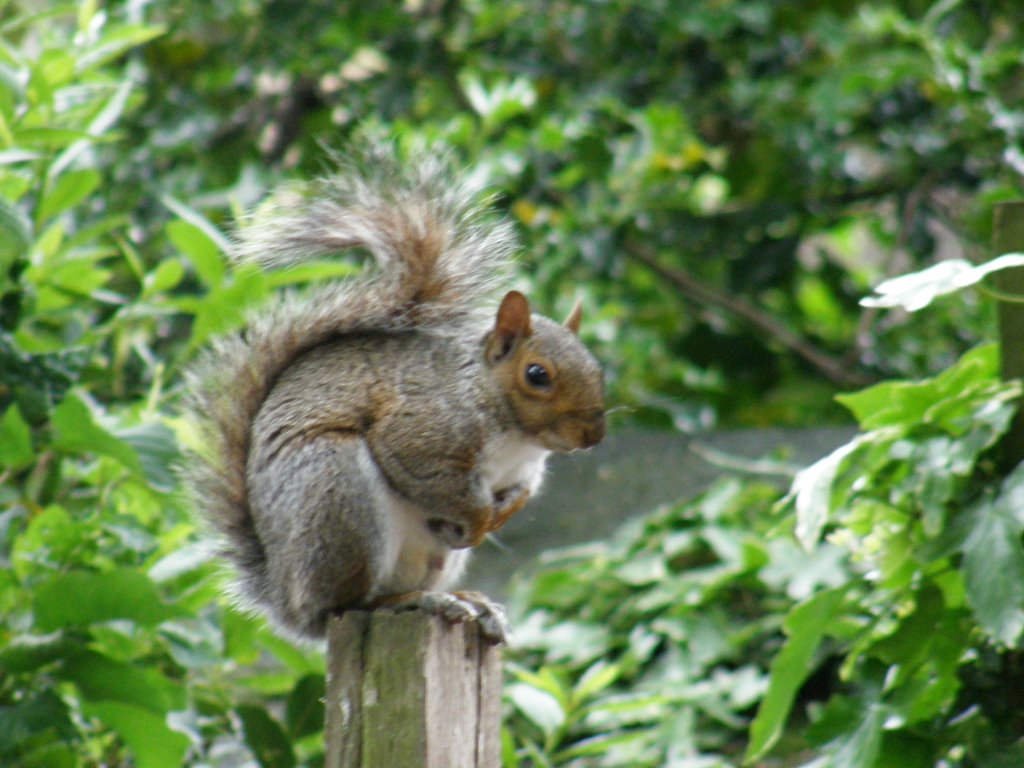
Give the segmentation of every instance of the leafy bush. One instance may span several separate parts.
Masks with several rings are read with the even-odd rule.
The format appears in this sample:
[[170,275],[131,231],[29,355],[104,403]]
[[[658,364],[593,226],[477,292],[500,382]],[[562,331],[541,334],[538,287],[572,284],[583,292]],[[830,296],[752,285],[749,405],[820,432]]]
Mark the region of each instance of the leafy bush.
[[863,433],[795,478],[791,493],[782,497],[771,488],[727,479],[702,496],[631,524],[609,544],[549,555],[518,591],[520,664],[508,692],[513,718],[505,765],[732,766],[777,755],[783,764],[844,767],[1018,765],[1024,760],[1024,731],[1009,711],[1021,681],[1019,655],[1024,628],[1024,467],[1001,478],[991,452],[1010,424],[1022,385],[999,381],[997,349],[991,345],[968,352],[956,365],[931,380],[886,382],[840,399],[859,420]]
[[[119,182],[118,126],[141,102],[135,67],[110,64],[162,32],[157,26],[119,22],[91,3],[36,17],[14,16],[2,30],[19,45],[0,48],[0,500],[0,763],[9,766],[75,766],[133,764],[146,768],[182,765],[187,754],[222,761],[251,750],[267,765],[286,766],[321,749],[316,739],[307,748],[300,739],[321,728],[322,658],[296,650],[219,603],[216,573],[175,493],[179,426],[167,413],[167,393],[183,330],[182,316],[191,316],[191,346],[239,317],[240,308],[269,292],[260,275],[226,276],[215,230],[183,205],[167,203],[185,217],[167,224],[165,237],[183,253],[148,267],[132,229],[134,211],[117,206],[108,190]],[[203,300],[171,294],[185,280],[202,285]],[[275,696],[284,703],[281,721],[269,714],[265,702]]]

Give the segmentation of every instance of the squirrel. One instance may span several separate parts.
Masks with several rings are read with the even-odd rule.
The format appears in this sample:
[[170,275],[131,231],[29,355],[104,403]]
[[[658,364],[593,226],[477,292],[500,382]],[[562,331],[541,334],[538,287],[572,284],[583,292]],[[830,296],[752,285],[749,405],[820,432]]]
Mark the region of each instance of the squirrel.
[[603,379],[599,364],[577,337],[581,316],[579,301],[563,324],[532,313],[526,296],[512,289],[487,313],[496,282],[516,247],[510,224],[489,222],[463,180],[453,178],[444,159],[424,156],[406,167],[378,148],[365,158],[311,184],[311,194],[290,194],[239,232],[231,257],[278,268],[358,249],[375,262],[358,276],[321,285],[305,295],[283,294],[249,318],[244,330],[216,339],[188,372],[189,412],[201,445],[184,473],[194,500],[234,569],[236,598],[265,615],[284,633],[302,639],[322,639],[330,614],[388,604],[426,608],[454,622],[477,619],[486,638],[505,641],[509,629],[500,608],[481,594],[443,591],[464,569],[469,551],[516,513],[540,486],[548,453],[590,448],[605,434]]

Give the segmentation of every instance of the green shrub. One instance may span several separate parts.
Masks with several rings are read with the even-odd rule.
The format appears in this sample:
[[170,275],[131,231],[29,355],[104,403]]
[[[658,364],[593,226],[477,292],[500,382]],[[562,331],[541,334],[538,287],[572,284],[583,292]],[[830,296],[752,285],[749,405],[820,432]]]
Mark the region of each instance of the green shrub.
[[999,381],[997,348],[991,345],[968,352],[956,365],[931,380],[887,382],[841,398],[864,430],[851,442],[798,474],[788,496],[752,482],[725,479],[705,494],[631,523],[611,543],[545,556],[532,577],[518,584],[515,682],[507,690],[510,716],[505,765],[699,766],[796,765],[872,768],[887,766],[1012,766],[1024,761],[1024,733],[1011,713],[1021,680],[1020,651],[1024,629],[1024,467],[1001,477],[992,451],[1010,424],[1022,386]]

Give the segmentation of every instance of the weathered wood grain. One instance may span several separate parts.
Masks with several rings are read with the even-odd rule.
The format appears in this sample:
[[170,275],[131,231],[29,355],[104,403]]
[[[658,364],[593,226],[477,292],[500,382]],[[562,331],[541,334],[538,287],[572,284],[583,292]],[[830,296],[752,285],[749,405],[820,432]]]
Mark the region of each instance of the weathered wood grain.
[[501,649],[483,640],[475,623],[451,624],[440,617],[417,610],[380,610],[369,612],[349,612],[329,623],[325,756],[325,768],[380,768],[387,765],[414,768],[497,768],[500,764]]

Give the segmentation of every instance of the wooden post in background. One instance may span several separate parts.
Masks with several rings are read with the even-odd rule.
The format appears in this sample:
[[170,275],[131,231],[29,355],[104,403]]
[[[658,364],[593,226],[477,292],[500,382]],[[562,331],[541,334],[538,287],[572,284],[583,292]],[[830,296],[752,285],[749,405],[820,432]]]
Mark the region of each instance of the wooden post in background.
[[[1004,380],[1024,378],[1024,303],[1000,300],[997,307],[998,314],[1001,367],[1001,375]],[[996,256],[1013,252],[1024,252],[1024,200],[999,203],[995,208],[993,228],[993,246]],[[1008,471],[1024,460],[1024,405],[1016,415],[1010,430],[1003,439],[1003,462]],[[1017,267],[996,272],[996,288],[1001,293],[1024,299],[1024,267]]]
[[397,611],[379,610],[371,612],[351,611],[329,622],[325,750],[325,768],[498,768],[500,764],[500,704],[502,676],[500,648],[481,639],[476,623],[450,624],[438,616],[415,610]]

